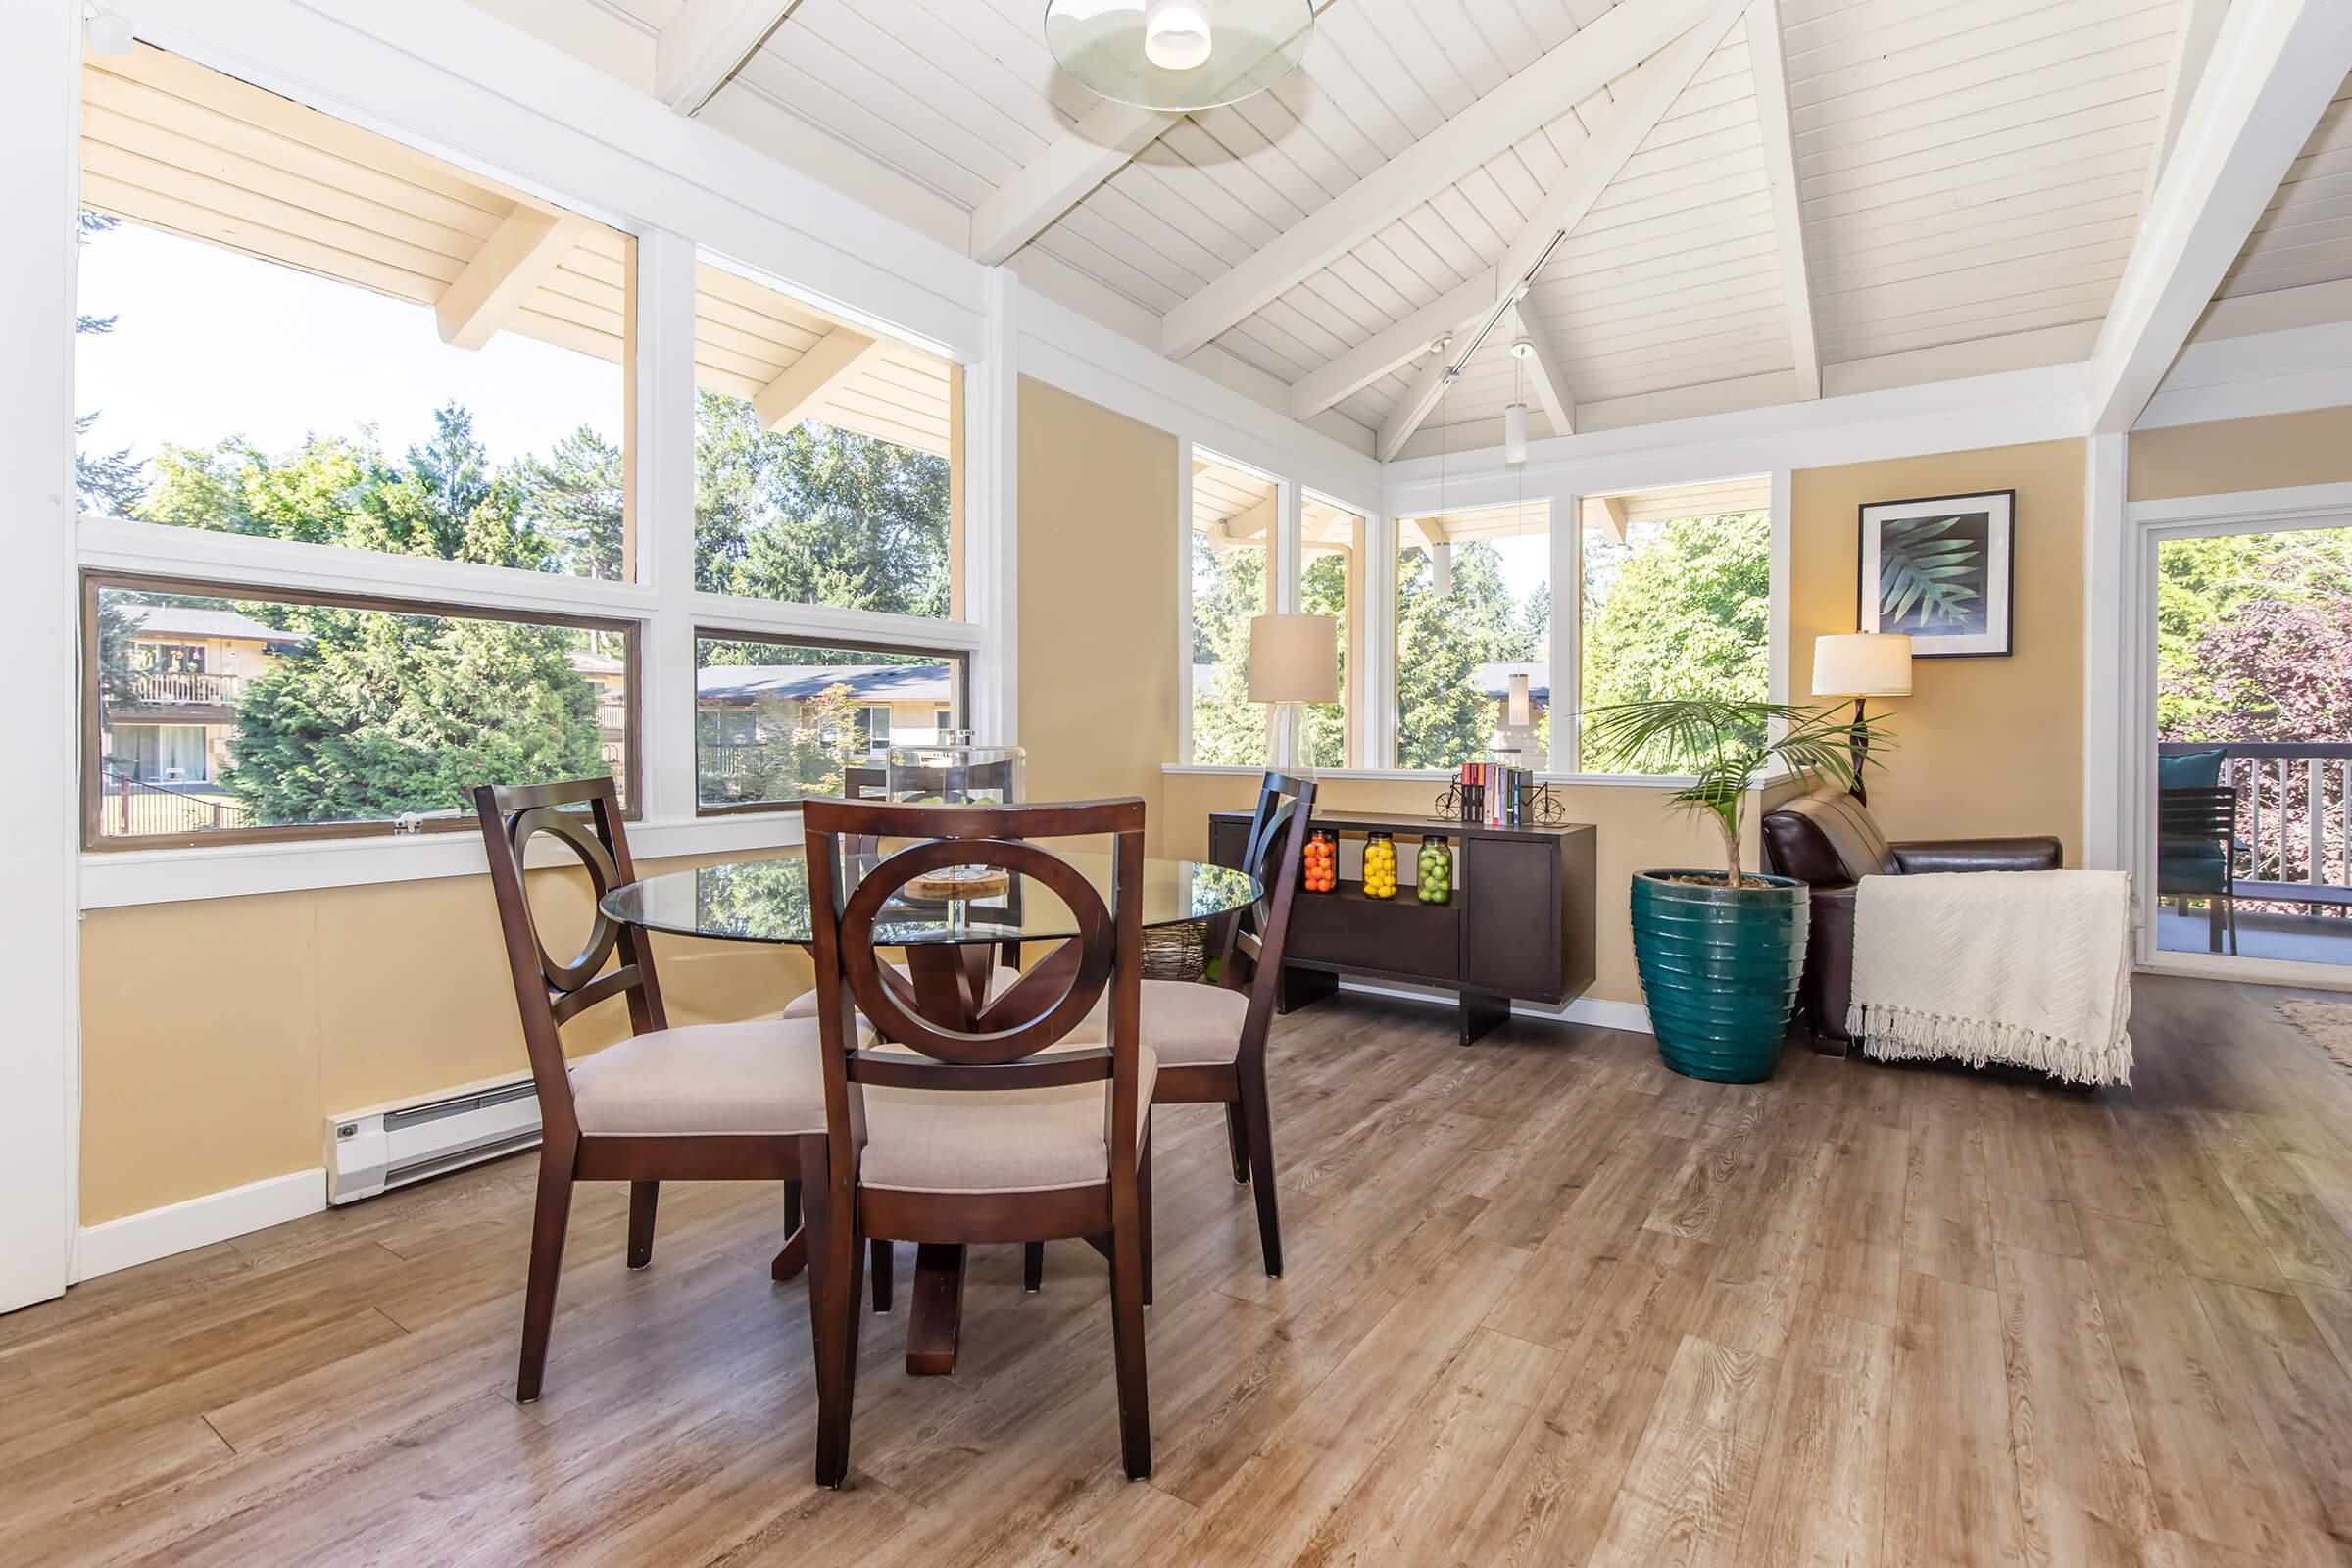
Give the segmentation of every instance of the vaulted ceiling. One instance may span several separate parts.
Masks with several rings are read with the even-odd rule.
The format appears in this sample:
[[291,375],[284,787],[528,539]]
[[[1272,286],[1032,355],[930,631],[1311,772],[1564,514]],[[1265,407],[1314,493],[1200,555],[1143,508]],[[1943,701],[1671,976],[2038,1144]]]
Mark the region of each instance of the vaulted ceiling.
[[[1036,0],[482,0],[706,121],[986,262],[1007,262],[1039,290],[1383,458],[1494,443],[1504,404],[1526,402],[1537,437],[2088,358],[2097,344],[2230,0],[1325,0],[1304,67],[1270,92],[1229,108],[1176,117],[1106,104],[1058,73],[1044,44]],[[2223,296],[2309,289],[2312,308],[2352,316],[2352,110],[2339,63],[2295,113],[2308,138],[2219,286]]]

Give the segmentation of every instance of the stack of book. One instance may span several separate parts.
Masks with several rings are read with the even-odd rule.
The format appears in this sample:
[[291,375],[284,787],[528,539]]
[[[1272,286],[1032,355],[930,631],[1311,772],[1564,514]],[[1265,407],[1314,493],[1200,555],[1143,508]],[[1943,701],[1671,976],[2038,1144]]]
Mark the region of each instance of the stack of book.
[[1534,771],[1494,762],[1461,763],[1457,776],[1460,820],[1491,826],[1521,827],[1528,799],[1536,784]]

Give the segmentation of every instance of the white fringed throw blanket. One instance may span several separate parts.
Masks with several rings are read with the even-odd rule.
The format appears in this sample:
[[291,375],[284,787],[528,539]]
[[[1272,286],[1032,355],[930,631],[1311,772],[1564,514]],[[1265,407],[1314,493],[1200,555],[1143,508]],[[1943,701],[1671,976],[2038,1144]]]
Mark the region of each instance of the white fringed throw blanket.
[[1977,1066],[1997,1062],[2036,1069],[2079,1083],[2129,1083],[2132,1050],[2126,1030],[2130,1002],[2130,878],[2120,871],[2062,870],[1868,876],[1858,883],[1848,1032],[1878,1059],[1956,1058]]

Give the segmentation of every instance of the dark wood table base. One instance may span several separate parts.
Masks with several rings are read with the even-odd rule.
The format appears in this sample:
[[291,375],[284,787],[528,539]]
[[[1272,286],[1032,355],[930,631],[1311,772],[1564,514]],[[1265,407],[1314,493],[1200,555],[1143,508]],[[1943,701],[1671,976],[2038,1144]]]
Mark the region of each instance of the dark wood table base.
[[955,1372],[959,1339],[967,1248],[961,1244],[925,1243],[917,1246],[910,1296],[906,1369],[912,1376],[945,1376]]

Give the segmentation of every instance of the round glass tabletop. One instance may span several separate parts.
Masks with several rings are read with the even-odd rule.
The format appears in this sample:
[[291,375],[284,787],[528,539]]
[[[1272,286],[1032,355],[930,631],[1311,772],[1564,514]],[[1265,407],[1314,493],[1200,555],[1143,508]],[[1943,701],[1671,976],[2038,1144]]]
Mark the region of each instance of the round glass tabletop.
[[[717,864],[650,878],[613,888],[599,904],[606,915],[624,923],[668,933],[752,942],[805,944],[811,940],[806,861],[798,857]],[[1061,898],[1041,883],[1020,875],[998,897],[954,902],[919,902],[903,893],[885,906],[886,919],[875,924],[875,940],[889,946],[1058,939],[1077,935],[1078,925]],[[1244,906],[1260,895],[1257,880],[1241,871],[1202,862],[1153,858],[1145,862],[1141,920],[1146,927],[1175,924],[1215,916]],[[1073,854],[1061,857],[1108,899],[1113,861],[1107,854]],[[852,871],[860,878],[876,863],[876,856],[852,857]]]

